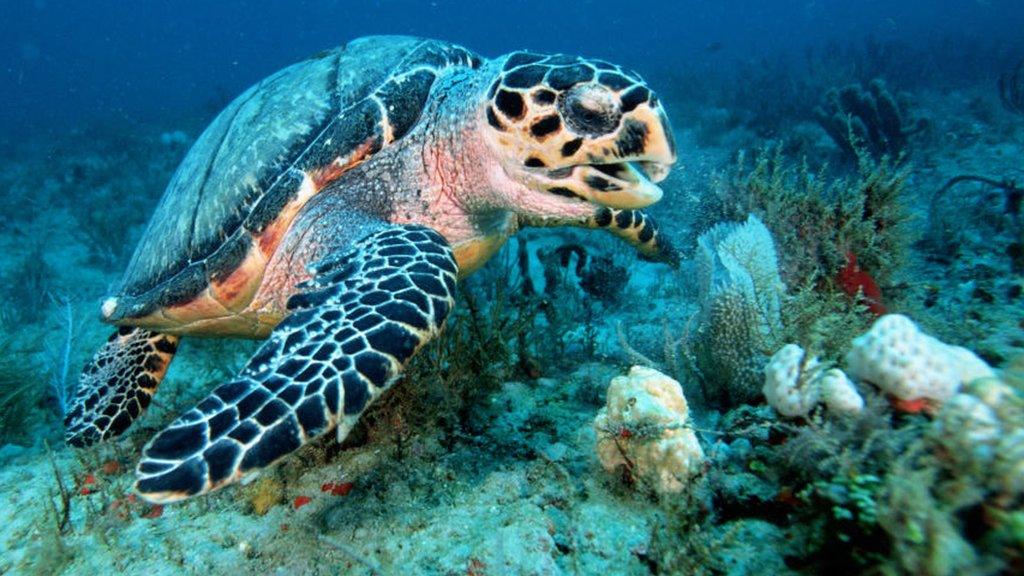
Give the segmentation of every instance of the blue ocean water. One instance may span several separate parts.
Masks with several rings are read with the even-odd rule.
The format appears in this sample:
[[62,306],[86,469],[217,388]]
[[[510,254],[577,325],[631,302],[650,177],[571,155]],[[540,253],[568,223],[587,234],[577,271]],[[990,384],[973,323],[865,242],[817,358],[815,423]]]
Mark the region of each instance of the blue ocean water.
[[[1018,0],[518,1],[108,1],[13,0],[0,7],[0,457],[0,574],[820,574],[1024,574],[1024,4]],[[379,102],[392,114],[387,132],[409,134],[382,150],[374,122],[331,122],[283,103],[234,100],[253,84],[298,61],[314,69],[323,52],[373,34],[413,36],[458,44],[493,62],[519,50],[519,64],[468,66],[423,88],[411,75]],[[575,60],[545,60],[531,54],[584,56],[583,81],[514,87],[511,76],[538,61],[567,74]],[[379,238],[380,217],[423,224],[440,231]],[[206,326],[264,298],[271,313]],[[308,123],[338,130],[327,144],[302,135]],[[446,243],[456,244],[450,261],[481,268],[453,282]],[[224,129],[252,112],[266,132]],[[369,61],[349,79],[355,85],[376,73]],[[313,288],[305,264],[326,257]],[[316,92],[298,82],[288,94]]]
[[[448,1],[426,2],[377,1],[354,6],[344,2],[137,2],[97,1],[81,3],[38,0],[6,2],[2,27],[4,131],[53,129],[96,117],[120,116],[138,121],[228,99],[270,72],[329,47],[366,34],[407,34],[455,41],[492,56],[523,48],[609,58],[650,74],[701,65],[720,70],[750,60],[832,43],[858,43],[869,37],[882,42],[895,41],[922,49],[951,42],[960,48],[990,44],[1004,46],[1004,54],[1020,44],[1021,8],[1014,0],[972,0],[931,2],[870,0],[855,2],[779,0],[768,2],[742,0],[728,4],[696,1],[646,3],[641,6],[609,1],[484,3]],[[971,72],[992,75],[1000,68],[963,70],[956,60],[945,61],[959,73]]]

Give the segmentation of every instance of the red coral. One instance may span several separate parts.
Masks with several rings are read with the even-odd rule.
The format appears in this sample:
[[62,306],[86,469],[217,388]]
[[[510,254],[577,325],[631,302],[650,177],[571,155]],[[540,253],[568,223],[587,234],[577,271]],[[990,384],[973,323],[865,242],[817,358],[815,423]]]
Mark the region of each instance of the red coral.
[[321,485],[321,491],[336,496],[345,496],[351,491],[354,486],[352,482],[326,482]]
[[301,496],[297,496],[293,501],[293,509],[297,510],[313,501],[312,498],[308,496],[303,495]]
[[935,402],[927,398],[907,399],[902,399],[889,396],[890,405],[897,411],[910,414],[919,414],[917,413],[934,414],[937,410],[938,406]]
[[878,317],[886,313],[886,308],[882,302],[881,292],[872,276],[860,268],[857,262],[856,255],[850,251],[846,252],[847,264],[838,272],[836,280],[845,294],[855,298],[859,293],[870,311]]
[[81,487],[78,494],[85,495],[89,495],[96,491],[96,480],[95,475],[91,474],[87,474],[84,478],[81,483]]

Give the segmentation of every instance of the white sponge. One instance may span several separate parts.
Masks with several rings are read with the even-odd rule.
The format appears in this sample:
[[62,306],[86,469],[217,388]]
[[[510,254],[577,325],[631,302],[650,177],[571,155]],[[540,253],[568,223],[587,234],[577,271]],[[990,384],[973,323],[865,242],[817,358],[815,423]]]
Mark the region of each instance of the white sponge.
[[824,403],[829,410],[837,413],[852,414],[860,412],[864,406],[864,402],[854,386],[843,372],[835,367],[825,370],[816,357],[805,358],[805,351],[797,344],[788,344],[774,354],[765,369],[765,380],[763,391],[769,404],[779,413],[788,417],[803,417],[808,415],[818,403]]
[[822,401],[831,412],[843,414],[856,414],[862,411],[864,407],[864,400],[854,386],[845,373],[837,368],[833,368],[823,372],[818,378],[818,383],[821,389],[821,395]]
[[692,429],[686,427],[688,406],[679,383],[656,370],[634,365],[627,376],[613,377],[607,392],[607,405],[598,412],[593,424],[599,438],[597,452],[603,467],[610,471],[625,465],[638,477],[650,483],[655,490],[662,493],[673,493],[683,490],[691,478],[703,469],[704,454]]
[[872,383],[884,391],[901,400],[925,399],[942,402],[953,396],[962,384],[984,377],[991,377],[995,375],[991,367],[967,349],[946,344],[921,332],[915,323],[903,315],[889,314],[878,319],[869,331],[854,340],[852,347],[846,358],[848,372],[856,378]]

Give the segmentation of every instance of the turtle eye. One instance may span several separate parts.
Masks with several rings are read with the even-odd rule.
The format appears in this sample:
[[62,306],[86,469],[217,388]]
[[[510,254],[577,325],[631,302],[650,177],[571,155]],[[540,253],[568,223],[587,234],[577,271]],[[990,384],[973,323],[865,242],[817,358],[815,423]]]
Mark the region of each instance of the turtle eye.
[[559,111],[567,125],[577,134],[588,136],[598,136],[612,132],[617,128],[622,114],[617,100],[613,92],[600,84],[588,83],[576,86],[564,93],[559,101]]

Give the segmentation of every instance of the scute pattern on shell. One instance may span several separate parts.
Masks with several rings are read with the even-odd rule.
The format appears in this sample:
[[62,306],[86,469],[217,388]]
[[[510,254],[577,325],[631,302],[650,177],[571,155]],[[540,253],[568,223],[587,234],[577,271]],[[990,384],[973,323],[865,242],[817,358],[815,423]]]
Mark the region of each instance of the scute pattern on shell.
[[405,134],[418,118],[438,70],[450,66],[479,67],[481,59],[465,48],[437,41],[395,36],[362,38],[289,67],[261,81],[233,101],[200,136],[172,178],[129,265],[120,288],[118,311],[110,320],[144,315],[156,308],[180,302],[200,293],[212,278],[229,273],[239,265],[251,243],[249,236],[259,234],[296,195],[305,174],[352,154],[363,145],[362,159]]

